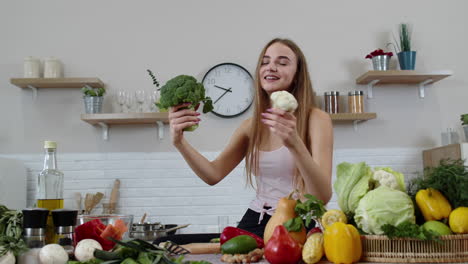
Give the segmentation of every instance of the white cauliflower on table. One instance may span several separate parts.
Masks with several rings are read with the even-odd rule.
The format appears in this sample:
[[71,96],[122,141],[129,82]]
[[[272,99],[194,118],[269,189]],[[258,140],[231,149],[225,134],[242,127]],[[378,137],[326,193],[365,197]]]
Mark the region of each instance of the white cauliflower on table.
[[293,95],[286,91],[275,91],[277,92],[273,92],[270,96],[270,98],[272,102],[272,108],[276,108],[292,113],[297,109],[298,105],[297,101]]

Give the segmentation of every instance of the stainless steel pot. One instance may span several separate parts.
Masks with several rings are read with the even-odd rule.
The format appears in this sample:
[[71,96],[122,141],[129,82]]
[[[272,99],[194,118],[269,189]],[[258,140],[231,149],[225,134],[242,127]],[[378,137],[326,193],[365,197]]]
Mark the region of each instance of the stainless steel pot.
[[134,224],[132,225],[132,229],[130,233],[130,237],[132,238],[136,238],[141,239],[147,241],[154,241],[156,238],[163,237],[167,236],[169,232],[189,226],[189,224],[185,225],[177,226],[172,228],[166,229],[159,223],[144,223],[140,224]]

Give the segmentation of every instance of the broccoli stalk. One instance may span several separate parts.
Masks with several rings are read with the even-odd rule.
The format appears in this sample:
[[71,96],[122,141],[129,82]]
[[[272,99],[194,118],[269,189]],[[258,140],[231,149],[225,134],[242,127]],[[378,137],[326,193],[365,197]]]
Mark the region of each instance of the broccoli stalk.
[[[211,98],[205,96],[205,91],[204,87],[202,83],[198,83],[194,77],[186,75],[179,75],[166,82],[167,83],[160,88],[161,94],[160,100],[155,104],[161,109],[165,109],[185,103],[191,103],[187,108],[194,110],[196,110],[201,101],[204,103],[203,109],[203,113],[210,112],[213,108],[213,106]],[[184,129],[186,131],[194,131],[199,125],[195,125]]]

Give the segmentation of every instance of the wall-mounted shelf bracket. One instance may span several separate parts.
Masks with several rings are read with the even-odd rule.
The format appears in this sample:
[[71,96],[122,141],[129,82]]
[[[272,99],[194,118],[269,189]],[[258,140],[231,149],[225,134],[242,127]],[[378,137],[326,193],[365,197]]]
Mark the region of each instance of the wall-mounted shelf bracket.
[[419,96],[420,98],[424,98],[425,96],[425,86],[428,84],[433,82],[433,80],[432,79],[428,79],[420,83],[419,84]]
[[380,80],[376,80],[378,79],[374,80],[373,80],[367,84],[367,91],[368,89],[367,97],[370,98],[368,99],[373,98],[373,86],[377,84]]
[[108,135],[109,127],[106,123],[100,122],[98,122],[98,124],[102,129],[102,136],[103,140],[108,140]]
[[358,123],[362,120],[354,120],[353,123],[354,131],[358,131]]
[[156,121],[156,124],[158,128],[158,139],[161,140],[164,138],[164,125],[162,121]]
[[35,99],[36,101],[37,95],[37,89],[36,87],[31,85],[27,85],[27,88],[31,89],[33,93],[32,96],[34,101]]

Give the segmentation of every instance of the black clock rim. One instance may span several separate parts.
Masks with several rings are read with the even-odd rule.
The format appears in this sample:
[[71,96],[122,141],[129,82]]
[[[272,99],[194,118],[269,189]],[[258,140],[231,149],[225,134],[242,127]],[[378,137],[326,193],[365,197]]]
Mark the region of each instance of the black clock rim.
[[[253,77],[249,71],[247,69],[240,65],[235,63],[230,62],[226,62],[224,63],[220,63],[211,67],[205,74],[202,80],[202,84],[203,84],[206,77],[212,70],[220,66],[225,65],[232,65],[240,68],[247,72],[250,77],[251,77],[253,81],[255,81]],[[217,116],[227,118],[233,118],[241,115],[247,111],[251,106],[254,100],[252,100],[248,106],[241,112],[237,114],[233,115],[224,115],[217,113],[213,110],[210,112]]]

